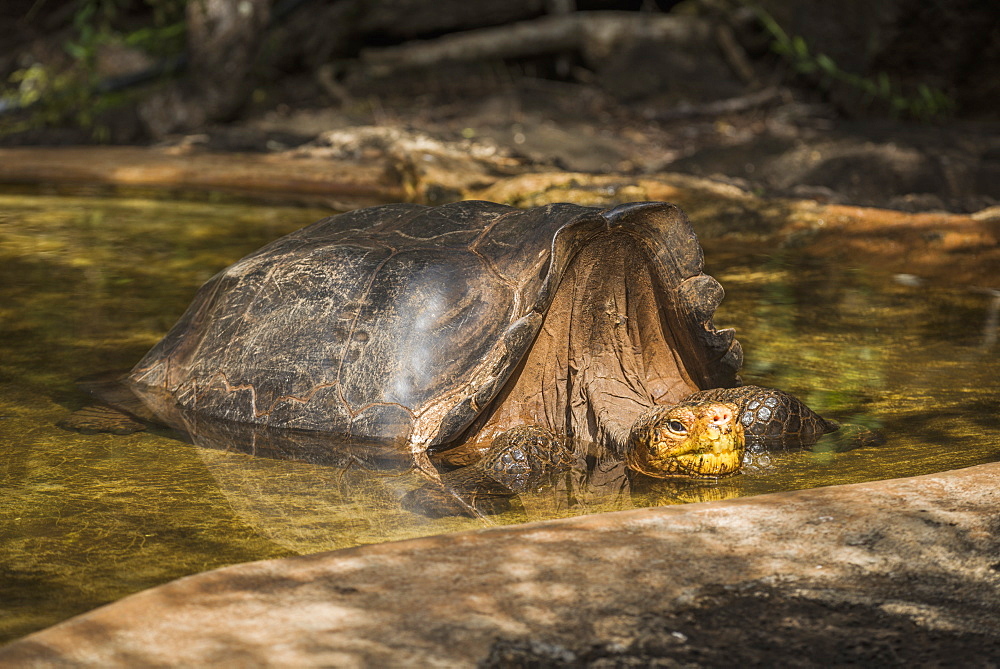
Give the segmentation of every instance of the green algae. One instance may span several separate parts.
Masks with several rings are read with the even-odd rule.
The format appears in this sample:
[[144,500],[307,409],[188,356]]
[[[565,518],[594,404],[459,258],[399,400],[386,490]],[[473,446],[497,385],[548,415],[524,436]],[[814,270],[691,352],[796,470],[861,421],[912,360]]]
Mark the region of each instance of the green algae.
[[[126,436],[74,434],[55,427],[59,419],[88,401],[74,387],[77,377],[129,367],[168,330],[201,283],[221,268],[272,239],[330,213],[321,210],[131,199],[0,195],[0,641],[12,639],[133,592],[188,574],[229,564],[484,526],[481,521],[457,518],[429,519],[401,510],[398,497],[421,482],[411,474],[332,468],[193,447],[163,429]],[[985,329],[990,298],[967,287],[900,282],[874,268],[823,266],[788,250],[742,248],[706,240],[709,269],[726,287],[728,296],[716,319],[719,327],[735,326],[746,352],[745,381],[787,389],[830,416],[883,429],[886,445],[849,450],[828,439],[811,451],[772,454],[768,463],[722,482],[657,483],[628,488],[591,489],[575,480],[521,498],[511,511],[491,518],[496,525],[657,504],[672,504],[928,473],[992,461],[1000,455],[997,354]]]

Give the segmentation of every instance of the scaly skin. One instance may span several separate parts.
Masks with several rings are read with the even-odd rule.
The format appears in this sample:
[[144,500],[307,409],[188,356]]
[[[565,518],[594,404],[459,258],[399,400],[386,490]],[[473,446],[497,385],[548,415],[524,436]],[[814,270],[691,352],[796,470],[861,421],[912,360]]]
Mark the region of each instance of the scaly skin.
[[753,452],[809,446],[819,440],[823,435],[838,430],[838,424],[823,418],[814,412],[799,399],[781,390],[748,385],[734,388],[722,388],[700,391],[687,397],[684,401],[713,401],[733,404],[738,410],[738,420],[743,426],[748,449]]

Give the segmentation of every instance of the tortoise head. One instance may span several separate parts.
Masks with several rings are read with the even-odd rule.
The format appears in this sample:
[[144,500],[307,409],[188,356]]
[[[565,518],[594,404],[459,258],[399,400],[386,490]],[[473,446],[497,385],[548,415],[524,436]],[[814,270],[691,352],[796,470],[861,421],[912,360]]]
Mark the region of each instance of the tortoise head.
[[739,414],[735,405],[711,401],[692,401],[670,406],[657,406],[642,414],[631,429],[631,442],[626,450],[626,460],[629,467],[649,476],[659,478],[689,477],[698,478],[715,478],[733,474],[740,468],[745,449],[743,428],[737,419]]

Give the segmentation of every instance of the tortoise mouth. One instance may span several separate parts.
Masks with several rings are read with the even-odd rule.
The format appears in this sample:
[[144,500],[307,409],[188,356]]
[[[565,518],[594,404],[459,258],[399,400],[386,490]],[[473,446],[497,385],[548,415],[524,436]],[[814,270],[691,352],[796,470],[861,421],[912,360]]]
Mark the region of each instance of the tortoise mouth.
[[647,475],[657,478],[698,478],[715,479],[733,475],[737,473],[741,467],[743,456],[743,448],[735,448],[721,453],[688,453],[683,455],[675,456],[670,460],[662,463],[656,468],[645,468],[638,470]]
[[744,453],[743,439],[732,435],[730,439],[720,440],[708,447],[682,453],[670,453],[659,455],[655,446],[636,445],[634,453],[627,458],[629,466],[633,469],[653,478],[701,478],[716,479],[736,474],[741,469]]

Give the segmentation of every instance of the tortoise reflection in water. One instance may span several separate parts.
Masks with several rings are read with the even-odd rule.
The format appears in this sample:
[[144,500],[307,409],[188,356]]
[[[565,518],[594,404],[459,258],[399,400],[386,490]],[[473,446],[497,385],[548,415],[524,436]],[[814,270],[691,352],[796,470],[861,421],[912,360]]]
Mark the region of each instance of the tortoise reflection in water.
[[243,258],[208,281],[176,325],[130,372],[124,382],[158,414],[181,410],[228,421],[392,442],[409,451],[417,467],[436,479],[431,453],[447,468],[481,463],[469,470],[513,489],[529,485],[570,459],[569,441],[598,443],[619,454],[635,470],[654,477],[726,476],[740,469],[745,437],[758,445],[808,445],[834,427],[784,392],[738,387],[742,352],[732,330],[715,330],[711,318],[724,293],[715,279],[702,273],[703,254],[684,213],[669,203],[632,203],[605,210],[561,203],[524,211],[489,202],[463,202],[432,208],[407,203],[369,208],[326,219],[288,235]]

